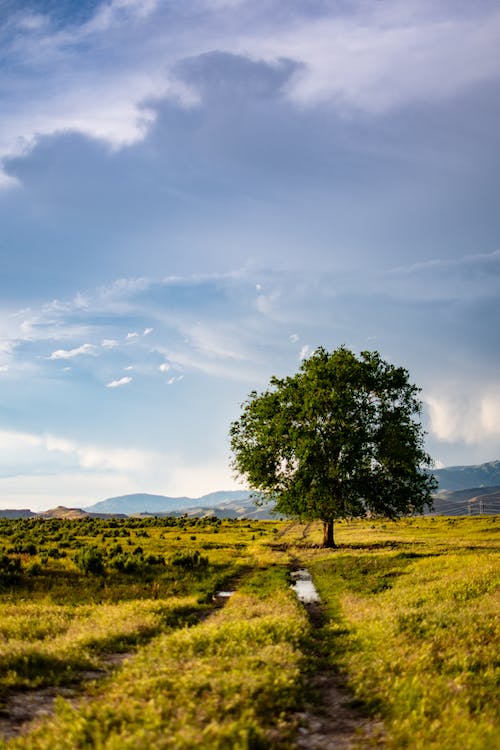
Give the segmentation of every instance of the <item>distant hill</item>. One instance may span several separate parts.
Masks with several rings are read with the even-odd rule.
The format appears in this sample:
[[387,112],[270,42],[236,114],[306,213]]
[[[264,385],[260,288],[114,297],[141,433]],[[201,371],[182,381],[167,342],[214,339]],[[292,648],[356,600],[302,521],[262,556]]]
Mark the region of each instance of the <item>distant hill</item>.
[[493,486],[489,487],[479,487],[457,490],[446,490],[438,493],[434,498],[434,506],[432,514],[437,515],[475,515],[479,514],[490,515],[500,514],[500,486]]
[[189,508],[198,507],[204,507],[208,508],[217,506],[224,502],[236,502],[249,499],[250,491],[220,491],[207,494],[199,498],[175,497],[147,494],[132,494],[110,498],[83,509],[91,513],[123,513],[128,515],[137,514],[163,514],[178,511],[184,511]]
[[0,509],[0,518],[14,519],[35,517],[39,514],[37,514],[28,509]]
[[246,499],[223,502],[214,506],[202,506],[200,505],[192,506],[182,510],[154,514],[148,513],[139,515],[144,516],[149,516],[153,515],[162,516],[166,515],[177,516],[185,515],[189,517],[204,517],[213,516],[223,519],[231,518],[235,519],[274,520],[282,516],[278,515],[274,513],[272,504],[257,505],[249,498],[247,493]]
[[56,508],[45,511],[38,514],[38,517],[43,518],[57,518],[74,519],[87,517],[88,514],[82,510],[77,508],[69,508],[62,506],[57,506]]
[[439,492],[446,490],[458,490],[472,488],[479,488],[500,486],[500,461],[492,461],[481,465],[463,466],[455,466],[434,470],[433,473],[439,482]]

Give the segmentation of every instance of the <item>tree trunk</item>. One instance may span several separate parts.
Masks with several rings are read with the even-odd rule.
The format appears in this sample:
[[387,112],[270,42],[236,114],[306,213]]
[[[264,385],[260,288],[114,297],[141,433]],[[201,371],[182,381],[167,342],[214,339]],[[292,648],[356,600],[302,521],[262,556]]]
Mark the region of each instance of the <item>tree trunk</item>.
[[333,519],[323,522],[323,547],[330,548],[336,547],[334,539],[334,523]]

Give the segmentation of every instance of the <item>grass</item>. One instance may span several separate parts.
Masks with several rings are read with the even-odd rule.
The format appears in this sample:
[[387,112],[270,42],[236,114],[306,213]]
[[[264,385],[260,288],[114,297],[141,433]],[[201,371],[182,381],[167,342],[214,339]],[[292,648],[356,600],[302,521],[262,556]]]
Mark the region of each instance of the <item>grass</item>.
[[10,742],[7,747],[42,750],[84,748],[116,749],[145,747],[186,749],[191,748],[229,748],[249,750],[267,747],[287,748],[292,746],[294,726],[287,722],[287,714],[300,700],[301,651],[300,643],[307,625],[305,616],[291,594],[284,575],[271,570],[268,576],[259,573],[258,592],[250,579],[242,592],[235,594],[224,609],[217,612],[211,619],[189,629],[183,628],[157,637],[126,662],[118,674],[97,688],[92,698],[76,708],[61,700],[52,719],[29,735]]
[[498,691],[499,673],[498,648],[499,644],[498,551],[495,544],[497,524],[494,518],[466,519],[450,524],[447,519],[414,521],[401,524],[375,524],[372,530],[364,524],[355,524],[341,535],[342,547],[338,552],[317,555],[310,565],[320,593],[327,604],[330,629],[339,633],[331,657],[346,674],[354,692],[370,709],[383,717],[386,729],[385,746],[390,749],[433,750],[488,750],[498,747],[499,735]]
[[[0,696],[7,698],[9,691],[74,681],[99,664],[104,654],[132,650],[121,668],[97,683],[85,685],[85,699],[76,704],[58,699],[55,714],[24,735],[0,745],[21,750],[154,748],[231,748],[245,750],[294,748],[298,714],[306,693],[308,674],[326,661],[340,673],[368,712],[381,717],[385,728],[383,746],[388,750],[493,750],[499,743],[498,688],[498,522],[494,517],[409,519],[400,522],[360,521],[336,524],[337,550],[320,549],[321,525],[286,522],[232,522],[162,519],[118,521],[0,522],[0,550],[4,556],[4,577],[0,579]],[[309,567],[323,601],[323,620],[313,629],[289,589],[288,570],[292,564]],[[75,558],[81,548],[98,550],[103,572],[83,572]],[[231,587],[238,590],[223,609],[214,609],[213,592]]]
[[106,653],[120,653],[145,642],[158,633],[189,622],[200,608],[194,596],[181,599],[172,598],[167,601],[128,601],[117,604],[85,605],[79,607],[44,604],[11,604],[4,607],[0,624],[0,698],[11,690],[63,684],[78,681],[80,673],[99,666],[101,656]]

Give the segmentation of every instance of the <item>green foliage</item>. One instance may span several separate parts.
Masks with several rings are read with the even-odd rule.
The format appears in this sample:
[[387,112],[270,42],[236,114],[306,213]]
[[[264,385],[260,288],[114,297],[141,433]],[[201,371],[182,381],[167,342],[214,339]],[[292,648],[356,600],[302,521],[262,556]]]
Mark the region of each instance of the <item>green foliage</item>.
[[172,565],[173,565],[184,570],[195,571],[204,571],[208,566],[209,561],[207,557],[201,555],[198,550],[194,551],[190,551],[183,554],[177,554],[172,560]]
[[77,552],[73,559],[78,568],[86,574],[100,575],[104,574],[104,561],[102,552],[96,546],[86,546]]
[[231,444],[234,455],[233,467],[255,489],[275,499],[277,512],[305,519],[320,519],[332,528],[334,519],[364,516],[368,513],[394,518],[421,511],[431,503],[430,494],[436,483],[425,469],[432,462],[423,449],[423,433],[418,419],[421,408],[417,388],[409,383],[407,371],[384,362],[377,352],[363,352],[359,359],[348,349],[342,347],[330,354],[321,348],[303,362],[297,375],[281,379],[272,377],[270,389],[260,394],[252,392],[244,405],[241,417],[231,425]]
[[19,557],[13,557],[0,553],[0,588],[4,587],[11,586],[19,581],[21,577],[22,571],[21,561]]

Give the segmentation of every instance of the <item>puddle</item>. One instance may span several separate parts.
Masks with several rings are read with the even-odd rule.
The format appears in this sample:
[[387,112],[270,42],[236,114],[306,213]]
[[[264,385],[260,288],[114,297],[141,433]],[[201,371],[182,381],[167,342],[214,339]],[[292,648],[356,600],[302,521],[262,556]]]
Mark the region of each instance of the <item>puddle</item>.
[[235,592],[233,591],[227,590],[229,591],[217,591],[214,595],[214,597],[213,597],[216,602],[221,600],[225,600],[231,597]]
[[312,580],[312,576],[307,569],[300,569],[290,573],[293,583],[291,587],[295,592],[299,600],[304,603],[320,603],[320,598]]

